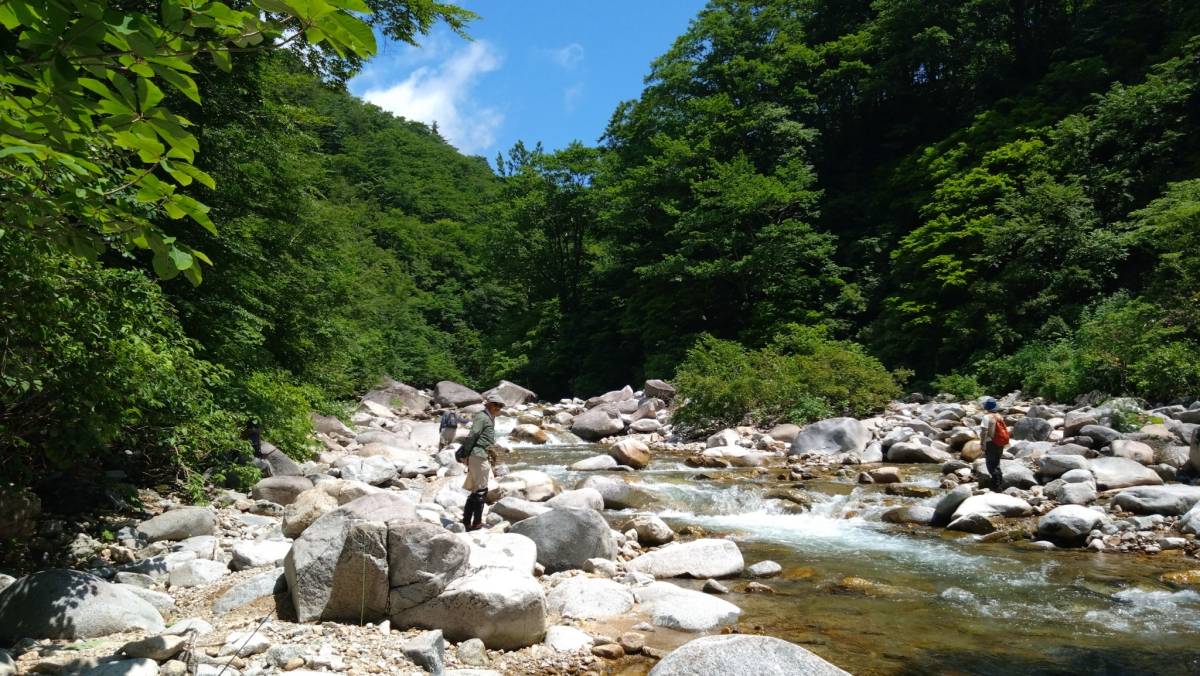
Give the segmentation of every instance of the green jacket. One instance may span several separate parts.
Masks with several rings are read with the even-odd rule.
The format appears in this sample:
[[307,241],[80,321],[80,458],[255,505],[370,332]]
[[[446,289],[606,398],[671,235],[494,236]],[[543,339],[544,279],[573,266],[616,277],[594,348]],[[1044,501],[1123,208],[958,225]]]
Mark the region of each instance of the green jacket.
[[487,457],[486,449],[495,444],[495,433],[494,420],[485,410],[475,415],[469,435],[462,445],[470,449],[471,456]]

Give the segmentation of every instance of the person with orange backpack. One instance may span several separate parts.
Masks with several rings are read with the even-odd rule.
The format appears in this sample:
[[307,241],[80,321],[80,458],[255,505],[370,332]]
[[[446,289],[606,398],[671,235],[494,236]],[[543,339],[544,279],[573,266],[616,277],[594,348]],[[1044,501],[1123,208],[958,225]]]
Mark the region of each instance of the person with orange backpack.
[[1000,463],[1003,452],[1010,440],[1009,430],[1002,416],[996,412],[997,406],[996,400],[989,397],[984,402],[985,415],[982,421],[980,433],[980,442],[984,451],[986,467],[991,480],[991,487],[993,491],[999,491],[1002,485],[1003,478]]

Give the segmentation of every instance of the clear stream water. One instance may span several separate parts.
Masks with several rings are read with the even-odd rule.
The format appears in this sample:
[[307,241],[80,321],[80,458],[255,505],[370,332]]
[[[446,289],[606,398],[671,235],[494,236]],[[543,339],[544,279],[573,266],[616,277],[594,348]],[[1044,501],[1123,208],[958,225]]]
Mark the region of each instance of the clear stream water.
[[[777,501],[763,500],[765,490],[791,484],[747,470],[693,469],[682,464],[683,457],[657,455],[647,470],[603,473],[641,484],[660,497],[654,510],[676,530],[692,525],[713,536],[728,536],[737,542],[748,564],[769,558],[783,565],[783,575],[766,581],[776,594],[739,594],[743,581],[727,581],[734,592],[726,598],[743,609],[738,628],[793,640],[854,674],[1200,674],[1200,593],[1171,589],[1158,580],[1162,572],[1200,567],[1175,551],[1151,556],[1036,550],[1021,544],[980,543],[974,537],[883,523],[879,516],[890,507],[934,501],[890,496],[877,487],[834,481],[813,481],[796,484],[814,500],[811,511],[791,514]],[[567,470],[572,463],[603,451],[599,446],[578,443],[541,446],[517,445],[506,463],[513,469],[538,469],[549,473],[566,489],[592,473]],[[936,486],[936,468],[909,465],[903,470],[922,484]],[[866,583],[842,584],[846,577],[862,578]],[[676,580],[697,589],[702,581]],[[609,518],[618,524],[622,513],[614,512]]]

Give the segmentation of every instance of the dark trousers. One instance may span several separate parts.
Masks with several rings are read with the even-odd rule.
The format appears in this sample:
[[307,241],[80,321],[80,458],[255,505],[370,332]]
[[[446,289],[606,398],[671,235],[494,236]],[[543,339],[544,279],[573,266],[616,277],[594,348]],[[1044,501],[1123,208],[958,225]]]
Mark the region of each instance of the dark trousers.
[[484,489],[469,494],[464,508],[463,519],[463,524],[468,530],[478,528],[482,523],[483,512],[487,491]]
[[995,491],[999,491],[1002,485],[1003,477],[1000,467],[1000,463],[1003,451],[1002,447],[988,441],[984,451],[986,467],[991,479],[991,488]]

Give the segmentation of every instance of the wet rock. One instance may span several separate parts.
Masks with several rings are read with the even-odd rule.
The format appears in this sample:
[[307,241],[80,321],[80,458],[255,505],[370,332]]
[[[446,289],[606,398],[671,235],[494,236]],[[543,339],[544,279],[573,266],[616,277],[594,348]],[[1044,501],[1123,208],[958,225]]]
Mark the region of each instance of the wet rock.
[[930,522],[932,526],[943,527],[949,524],[959,506],[972,495],[971,487],[963,485],[953,489],[941,498],[935,508],[933,516]]
[[594,645],[592,648],[592,654],[603,659],[614,660],[619,659],[625,656],[624,650],[619,644],[613,643],[606,643],[608,644]]
[[444,673],[444,663],[445,643],[442,632],[438,630],[429,630],[422,633],[404,642],[401,647],[403,654],[426,671],[436,676]]
[[574,577],[560,583],[547,594],[548,609],[552,612],[568,618],[601,620],[627,613],[633,606],[635,601],[634,597],[627,587],[611,580],[582,577]]
[[674,540],[676,535],[669,526],[654,514],[639,514],[629,519],[622,527],[622,531],[632,529],[637,533],[637,542],[643,546],[657,546],[666,544]]
[[615,405],[609,404],[602,404],[594,407],[577,416],[572,420],[570,429],[572,433],[587,441],[598,441],[602,438],[618,434],[624,430],[625,424],[621,419]]
[[1101,457],[1090,460],[1089,467],[1100,490],[1108,490],[1147,485],[1160,485],[1164,482],[1154,471],[1132,460],[1118,457]]
[[642,469],[649,465],[650,459],[650,450],[646,444],[636,439],[623,439],[609,447],[609,452],[618,463],[638,469]]
[[847,673],[800,646],[772,637],[733,634],[703,637],[687,643],[670,653],[651,670],[650,676],[692,676],[696,674],[753,674],[757,676],[849,676]]
[[897,483],[904,481],[899,468],[895,467],[881,467],[866,472],[874,483],[883,484]]
[[597,455],[579,461],[571,465],[570,469],[574,471],[598,471],[609,470],[616,467],[619,464],[616,459],[609,455]]
[[745,593],[771,594],[775,593],[774,589],[768,585],[753,581],[747,584],[744,589]]
[[796,436],[789,451],[789,455],[798,455],[806,452],[831,453],[861,453],[871,439],[871,433],[861,422],[853,418],[841,417],[823,420],[806,426]]
[[716,580],[709,578],[711,579],[706,580],[701,590],[706,593],[715,594],[728,594],[730,589]]
[[741,573],[744,567],[744,560],[735,543],[727,540],[713,539],[701,539],[685,543],[675,543],[633,559],[626,564],[627,570],[642,572],[661,578],[689,576],[695,578],[718,578],[735,576]]
[[984,535],[992,533],[996,531],[996,526],[989,517],[981,513],[971,513],[961,516],[956,516],[947,527],[948,530],[964,532],[979,535]]
[[622,509],[638,509],[646,507],[655,501],[655,496],[653,492],[635,484],[630,484],[623,480],[605,476],[590,476],[578,483],[576,488],[591,488],[597,490],[603,498],[605,509],[617,510]]
[[985,516],[1021,517],[1030,515],[1033,511],[1032,507],[1024,500],[1002,493],[990,492],[969,497],[960,504],[954,513],[955,520],[973,514]]
[[635,632],[624,632],[618,639],[618,643],[622,648],[626,654],[633,655],[639,654],[645,646],[645,635]]
[[537,560],[551,573],[565,570],[578,569],[590,558],[614,558],[616,553],[608,524],[600,513],[589,509],[564,508],[551,511],[520,522],[511,527],[511,532],[528,537],[537,545]]
[[538,444],[545,444],[549,439],[547,432],[535,424],[520,424],[514,427],[510,434],[510,438],[515,441],[520,441]]
[[0,643],[12,644],[22,638],[45,639],[69,639],[98,637],[120,632],[138,630],[154,633],[160,632],[164,626],[160,613],[151,605],[120,585],[114,585],[87,573],[62,569],[48,569],[20,579],[0,592]]
[[763,578],[774,577],[782,572],[782,566],[774,561],[764,560],[747,567],[745,571],[748,577],[752,577]]
[[1200,586],[1200,570],[1194,570],[1173,571],[1162,574],[1161,578],[1163,582],[1178,587],[1196,587]]
[[161,514],[141,523],[137,528],[138,535],[151,543],[163,540],[180,540],[199,535],[212,535],[216,529],[216,515],[211,509],[203,507],[181,507]]
[[931,523],[935,512],[934,508],[921,505],[915,505],[913,506],[904,506],[891,509],[884,513],[881,518],[885,522],[899,524],[912,524],[927,525]]
[[886,485],[885,494],[917,498],[928,498],[935,495],[935,490],[929,487],[915,484],[897,483]]
[[691,632],[711,631],[719,627],[734,623],[740,615],[741,611],[737,606],[707,594],[681,588],[667,582],[654,582],[638,591],[641,601],[642,610],[649,613],[654,626]]
[[1183,515],[1200,501],[1200,486],[1175,485],[1145,486],[1126,489],[1117,494],[1112,503],[1117,507],[1138,514]]
[[481,394],[463,385],[451,381],[443,380],[436,384],[433,391],[433,400],[438,406],[461,408],[484,402]]
[[550,475],[542,471],[525,469],[511,472],[497,479],[497,488],[489,492],[489,500],[497,500],[510,495],[536,502],[546,501],[561,491]]
[[586,649],[590,651],[594,643],[593,639],[586,633],[574,627],[561,625],[556,625],[548,629],[543,643],[556,652],[573,652]]
[[1059,546],[1066,547],[1081,547],[1086,544],[1088,534],[1097,527],[1103,518],[1103,514],[1094,510],[1079,505],[1069,504],[1057,507],[1039,519],[1038,528],[1038,537],[1050,541]]
[[478,637],[491,649],[514,650],[541,641],[546,631],[546,601],[540,585],[532,577],[497,568],[488,568],[467,576],[456,579],[438,596],[425,603],[392,616],[392,623],[398,626],[416,626],[442,629],[446,637],[455,642]]

